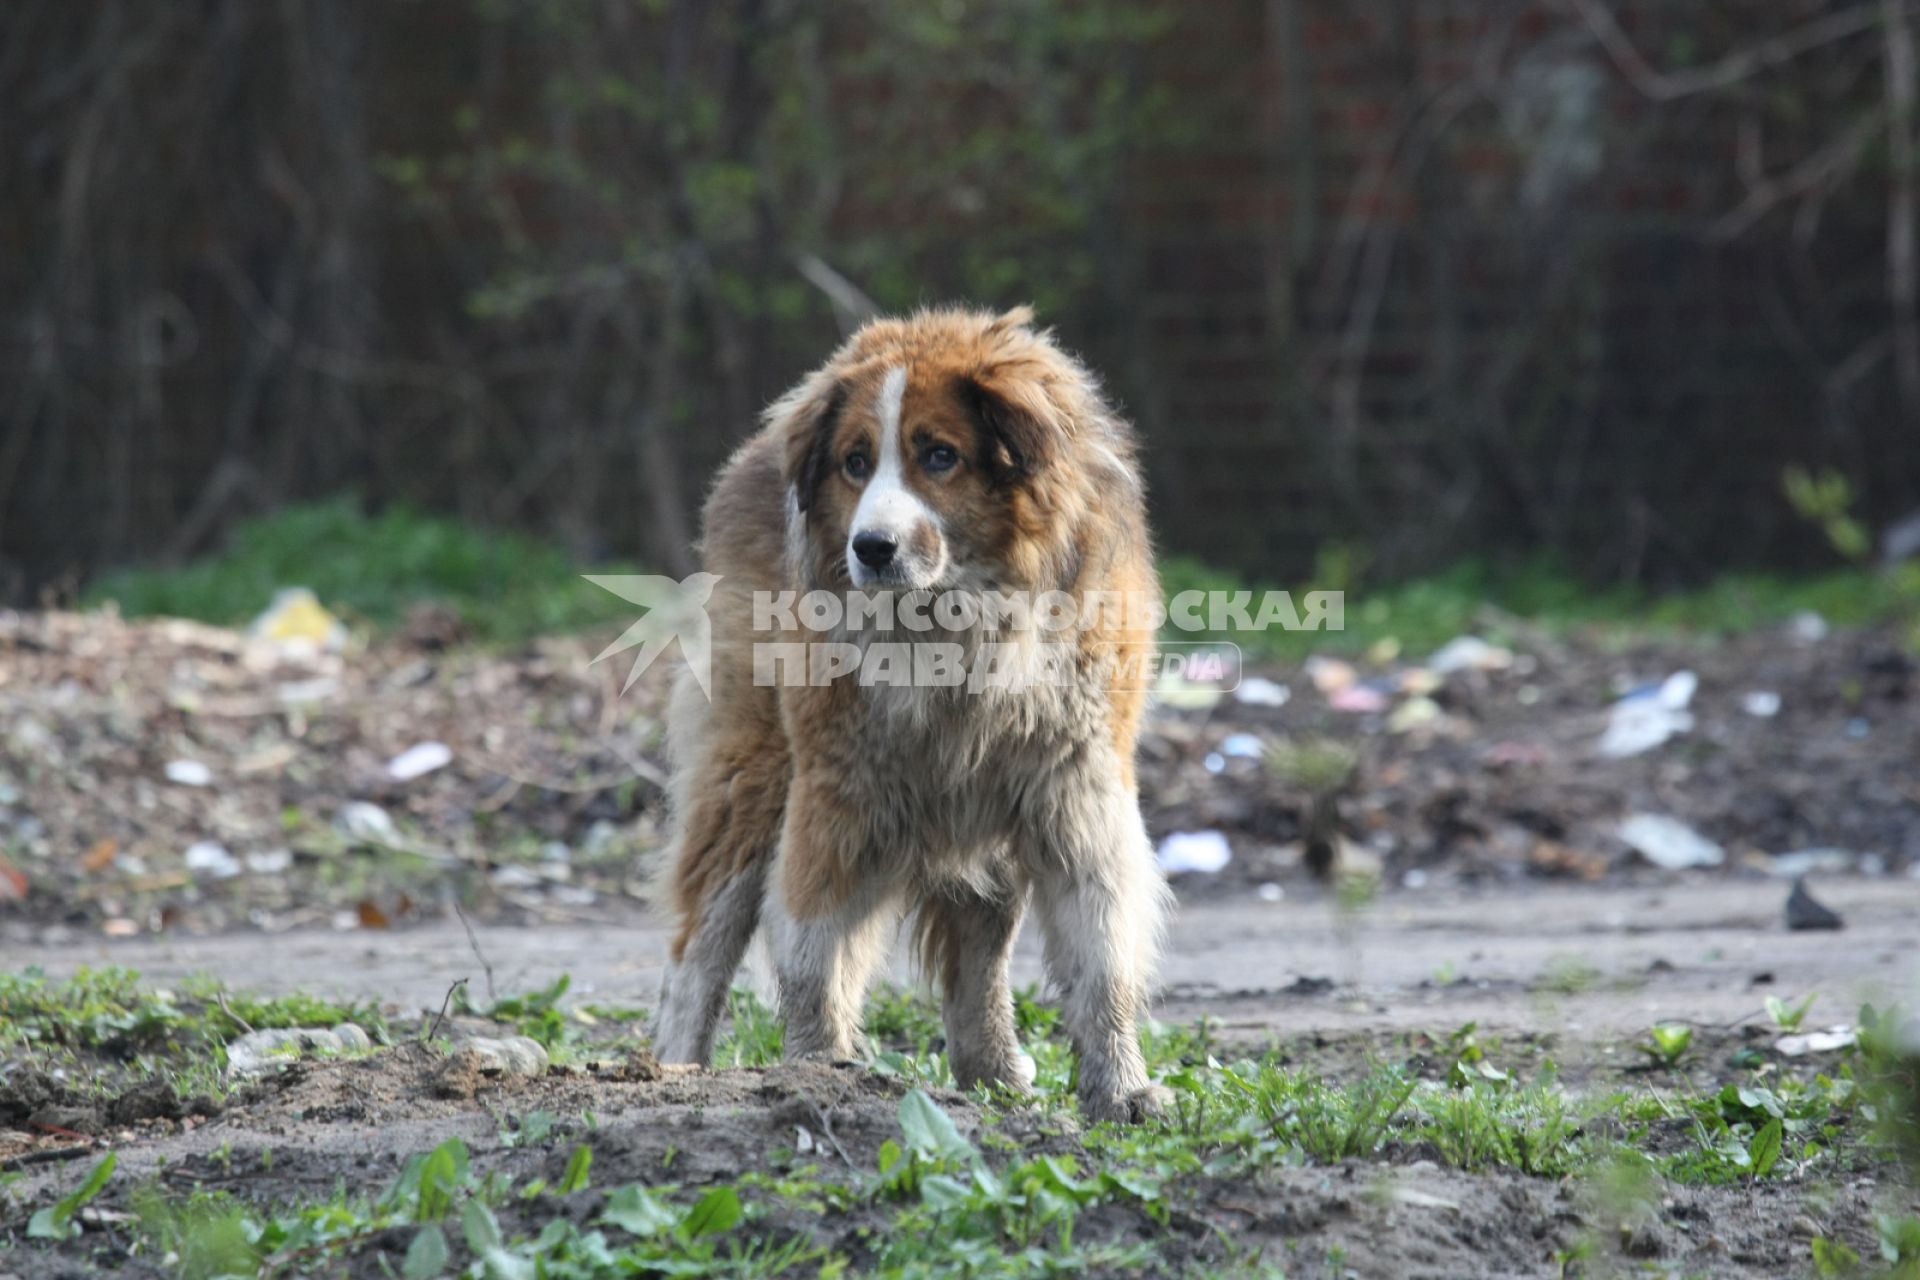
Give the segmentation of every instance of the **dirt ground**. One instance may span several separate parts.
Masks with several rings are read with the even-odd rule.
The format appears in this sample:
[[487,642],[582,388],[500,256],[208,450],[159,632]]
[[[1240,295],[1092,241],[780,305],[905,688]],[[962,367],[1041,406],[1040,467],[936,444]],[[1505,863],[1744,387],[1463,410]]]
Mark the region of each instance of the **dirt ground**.
[[[1398,657],[1354,666],[1376,709],[1346,711],[1326,670],[1267,669],[1287,698],[1157,709],[1142,748],[1142,798],[1153,834],[1220,831],[1233,857],[1218,873],[1183,875],[1154,1014],[1170,1024],[1209,1018],[1224,1045],[1277,1048],[1299,1066],[1348,1079],[1378,1056],[1404,1062],[1469,1023],[1521,1060],[1555,1062],[1570,1085],[1601,1090],[1644,1078],[1640,1044],[1654,1023],[1692,1023],[1698,1050],[1671,1084],[1714,1084],[1736,1051],[1775,1052],[1764,999],[1819,994],[1809,1026],[1851,1023],[1862,1000],[1914,999],[1920,980],[1920,672],[1885,636],[1768,634],[1730,642],[1621,645],[1534,637],[1501,665],[1431,674]],[[456,979],[523,993],[570,974],[570,1001],[651,1005],[664,959],[664,934],[647,913],[642,867],[661,841],[659,679],[618,697],[624,673],[587,665],[591,642],[554,639],[511,654],[445,646],[428,629],[339,654],[290,657],[215,628],[45,613],[0,618],[0,970],[125,965],[159,986],[207,973],[242,989],[378,1001],[397,1019],[437,1008]],[[363,1060],[307,1064],[278,1074],[218,1109],[181,1097],[119,1099],[97,1118],[121,1153],[120,1188],[144,1178],[274,1200],[387,1183],[402,1159],[457,1134],[484,1169],[556,1177],[572,1142],[505,1146],[499,1117],[540,1108],[596,1118],[595,1181],[672,1179],[691,1187],[767,1167],[801,1127],[833,1133],[847,1163],[872,1170],[880,1142],[897,1134],[900,1083],[853,1067],[799,1066],[688,1075],[615,1061],[449,1089],[438,1061],[404,1044]],[[1221,1239],[1265,1248],[1295,1275],[1541,1276],[1595,1219],[1589,1189],[1573,1181],[1455,1170],[1415,1149],[1382,1160],[1200,1179],[1164,1228],[1133,1208],[1102,1207],[1091,1229],[1103,1239],[1153,1239],[1168,1268],[1217,1262]],[[1880,1171],[1849,1169],[1825,1184],[1668,1188],[1657,1218],[1622,1234],[1623,1257],[1667,1273],[1716,1276],[1803,1274],[1816,1234],[1873,1249],[1870,1215],[1890,1194]],[[1335,813],[1344,858],[1373,872],[1378,892],[1354,908],[1307,871],[1313,796],[1266,757],[1274,748],[1318,738],[1342,743],[1358,763]],[[1596,751],[1618,692],[1686,669],[1698,675],[1691,728],[1663,746],[1619,760]],[[1680,872],[1652,866],[1620,837],[1619,821],[1635,811],[1674,817],[1725,850],[1719,865]],[[1844,930],[1788,932],[1783,913],[1796,860]],[[1074,1124],[1012,1115],[1013,1138],[1026,1152],[1084,1153]],[[87,1274],[71,1250],[0,1258],[0,1276]],[[12,1191],[21,1204],[71,1183],[75,1165],[26,1162]],[[424,741],[446,744],[449,764],[403,780],[388,763]],[[857,1258],[858,1216],[769,1226],[832,1233]],[[986,1122],[962,1096],[941,1096],[964,1130]],[[1019,981],[1040,978],[1031,935],[1015,957]],[[21,1105],[35,1083],[15,1074],[0,1089]],[[1755,715],[1752,694],[1777,694],[1777,710]]]
[[[1216,1020],[1221,1043],[1281,1047],[1294,1062],[1339,1078],[1377,1057],[1405,1058],[1467,1024],[1520,1061],[1552,1058],[1568,1082],[1602,1089],[1634,1077],[1651,1024],[1689,1021],[1698,1027],[1697,1075],[1709,1086],[1733,1051],[1769,1048],[1777,1036],[1761,1014],[1765,995],[1821,994],[1809,1026],[1851,1021],[1860,1000],[1911,994],[1920,980],[1920,883],[1859,878],[1827,880],[1820,891],[1848,923],[1839,934],[1788,933],[1780,915],[1786,888],[1779,880],[1719,881],[1696,876],[1657,887],[1533,887],[1400,895],[1358,914],[1302,893],[1275,903],[1190,902],[1175,917],[1155,1016],[1165,1021]],[[871,1169],[881,1142],[896,1135],[900,1083],[855,1067],[804,1065],[695,1074],[620,1061],[575,1067],[536,1079],[454,1083],[439,1056],[404,1045],[364,1061],[310,1064],[273,1077],[207,1120],[126,1121],[119,1182],[157,1176],[169,1189],[242,1189],[249,1198],[299,1198],[335,1185],[384,1186],[407,1156],[459,1135],[482,1168],[557,1178],[572,1142],[509,1149],[499,1138],[501,1116],[537,1109],[593,1116],[596,1178],[674,1181],[694,1187],[766,1166],[799,1126],[831,1132],[853,1167]],[[1214,1258],[1220,1231],[1277,1259],[1343,1257],[1347,1276],[1540,1276],[1592,1221],[1591,1189],[1570,1181],[1451,1169],[1410,1150],[1379,1161],[1200,1180],[1166,1229],[1135,1212],[1108,1208],[1098,1230],[1112,1240],[1153,1239],[1169,1267]],[[55,976],[107,962],[135,967],[159,984],[206,972],[266,993],[300,991],[383,1001],[400,1017],[435,1007],[454,978],[482,982],[482,955],[502,989],[527,990],[569,973],[577,1000],[644,1004],[655,990],[665,941],[658,926],[639,916],[626,922],[557,927],[482,926],[476,952],[457,924],[371,932],[249,933],[9,948],[7,964],[36,964]],[[1801,1186],[1671,1187],[1658,1215],[1630,1243],[1637,1259],[1684,1275],[1801,1275],[1813,1234],[1868,1243],[1870,1214],[1887,1192],[1874,1172],[1852,1173],[1811,1200]],[[1016,1121],[1012,1136],[1027,1153],[1080,1151],[1074,1124]],[[71,1169],[30,1165],[19,1195],[65,1186]],[[970,1134],[982,1117],[960,1094],[938,1098]],[[1017,957],[1023,981],[1039,976],[1030,937]],[[64,1274],[23,1257],[8,1263],[23,1275]],[[833,1225],[844,1240],[862,1224],[850,1217]]]

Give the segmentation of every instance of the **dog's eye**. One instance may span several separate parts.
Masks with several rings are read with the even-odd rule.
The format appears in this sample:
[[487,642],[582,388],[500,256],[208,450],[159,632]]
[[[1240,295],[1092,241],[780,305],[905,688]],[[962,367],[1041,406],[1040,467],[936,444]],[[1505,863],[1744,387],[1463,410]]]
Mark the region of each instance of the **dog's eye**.
[[955,449],[946,445],[936,445],[927,450],[923,458],[923,465],[929,472],[939,472],[949,470],[959,462],[959,455]]
[[846,474],[850,477],[856,479],[863,479],[867,477],[871,468],[870,460],[866,454],[856,452],[848,456],[844,464]]

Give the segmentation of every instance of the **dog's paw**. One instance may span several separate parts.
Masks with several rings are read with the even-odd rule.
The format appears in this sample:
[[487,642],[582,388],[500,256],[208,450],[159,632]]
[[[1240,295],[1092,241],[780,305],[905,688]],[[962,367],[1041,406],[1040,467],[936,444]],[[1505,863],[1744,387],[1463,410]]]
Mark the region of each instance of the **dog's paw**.
[[1037,1075],[1037,1065],[1029,1055],[1022,1051],[1016,1051],[1003,1061],[977,1064],[960,1059],[953,1060],[951,1064],[957,1085],[963,1089],[979,1085],[995,1086],[1015,1095],[1027,1095]]
[[1158,1085],[1149,1085],[1126,1093],[1082,1097],[1082,1108],[1089,1122],[1096,1123],[1111,1121],[1126,1124],[1134,1124],[1165,1116],[1172,1108],[1174,1098],[1170,1090]]

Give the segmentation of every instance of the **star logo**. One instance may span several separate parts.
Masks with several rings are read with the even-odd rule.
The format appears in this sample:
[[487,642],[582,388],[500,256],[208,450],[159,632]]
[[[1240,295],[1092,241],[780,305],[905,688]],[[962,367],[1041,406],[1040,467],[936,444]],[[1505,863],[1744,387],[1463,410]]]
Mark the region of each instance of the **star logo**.
[[721,576],[699,571],[680,581],[657,575],[582,575],[590,582],[648,611],[596,656],[589,666],[630,649],[639,648],[621,693],[625,693],[677,638],[689,670],[705,695],[711,700],[710,680],[712,629],[706,606]]

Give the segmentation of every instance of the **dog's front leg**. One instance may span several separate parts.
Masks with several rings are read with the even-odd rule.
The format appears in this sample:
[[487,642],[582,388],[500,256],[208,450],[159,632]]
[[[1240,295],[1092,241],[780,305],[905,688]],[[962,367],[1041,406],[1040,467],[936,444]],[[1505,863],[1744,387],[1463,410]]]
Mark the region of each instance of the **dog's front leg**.
[[861,865],[860,851],[850,847],[851,825],[825,792],[795,783],[765,913],[779,984],[779,1002],[785,1025],[785,1055],[790,1059],[814,1057],[835,1061],[852,1059],[861,1043],[861,1013],[868,982],[882,954],[898,894],[890,880]]
[[1094,785],[1065,788],[1048,829],[1033,833],[1031,870],[1035,905],[1045,933],[1047,969],[1064,1000],[1064,1018],[1079,1059],[1079,1090],[1082,1108],[1090,1120],[1136,1121],[1161,1113],[1170,1099],[1167,1090],[1150,1083],[1138,1041],[1137,1022],[1145,1007],[1168,894],[1154,862],[1135,794],[1116,785]]
[[1025,887],[1001,882],[988,891],[958,885],[928,899],[921,907],[919,932],[922,968],[939,977],[950,1064],[957,1084],[963,1088],[992,1083],[1023,1093],[1034,1080],[1035,1064],[1019,1047],[1008,973],[1009,962],[1024,905]]

